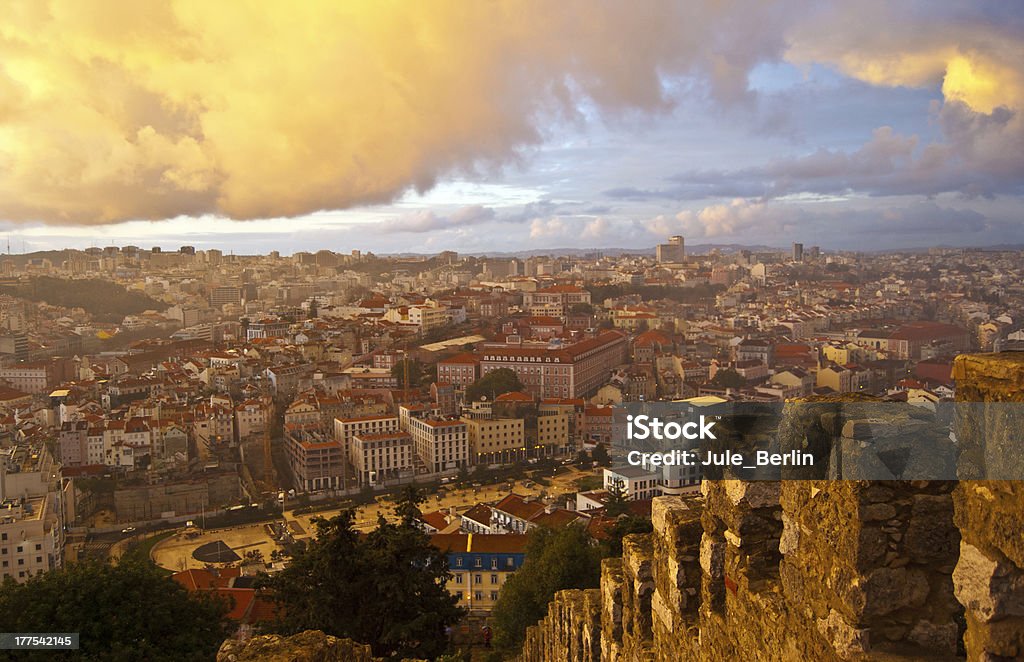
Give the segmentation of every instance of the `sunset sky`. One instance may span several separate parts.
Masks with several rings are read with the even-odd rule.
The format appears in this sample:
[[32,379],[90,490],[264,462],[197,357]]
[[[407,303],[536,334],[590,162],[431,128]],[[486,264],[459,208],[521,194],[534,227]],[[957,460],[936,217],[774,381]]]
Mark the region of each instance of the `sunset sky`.
[[5,3],[0,26],[0,228],[16,250],[132,244],[218,248],[242,253],[328,249],[386,252],[505,251],[551,247],[649,247],[671,234],[685,234],[688,243],[808,244],[855,249],[1024,243],[1024,6],[1013,2],[608,2],[578,1],[278,2],[17,0]]

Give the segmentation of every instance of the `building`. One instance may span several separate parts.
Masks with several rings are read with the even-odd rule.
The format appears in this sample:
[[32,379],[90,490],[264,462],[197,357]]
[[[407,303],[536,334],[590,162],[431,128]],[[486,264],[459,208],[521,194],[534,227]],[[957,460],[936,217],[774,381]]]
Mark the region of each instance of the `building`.
[[341,488],[344,480],[345,463],[341,444],[317,430],[309,430],[297,427],[285,427],[284,443],[286,459],[292,474],[293,486],[298,492],[311,492],[320,490]]
[[521,567],[525,559],[527,536],[514,534],[494,535],[468,533],[432,534],[430,543],[447,554],[449,569],[453,576],[446,585],[449,591],[458,598],[458,605],[474,612],[490,612],[498,600],[501,588],[510,576]]
[[59,460],[63,466],[79,466],[88,463],[88,431],[89,425],[87,421],[67,421],[62,423],[58,436],[58,446]]
[[424,413],[402,406],[400,419],[408,425],[406,430],[411,436],[414,444],[416,456],[427,468],[428,472],[434,473],[466,467],[470,462],[470,448],[466,422],[458,419],[450,420],[442,420],[426,416],[418,417]]
[[685,262],[685,244],[683,236],[671,236],[667,244],[658,244],[656,247],[656,261],[660,264],[679,264]]
[[612,371],[627,361],[628,347],[625,335],[615,331],[607,331],[596,337],[586,339],[565,347],[547,344],[535,346],[527,345],[505,345],[489,347],[480,351],[480,372],[482,376],[493,370],[504,368],[513,370],[523,384],[526,391],[542,398],[575,398],[588,397],[607,381]]
[[410,323],[416,325],[420,332],[426,332],[446,325],[449,320],[449,313],[448,308],[431,305],[420,305],[418,306],[410,306],[408,312],[408,318]]
[[240,305],[242,301],[242,288],[225,286],[216,287],[211,290],[209,300],[211,307],[219,309],[227,304]]
[[530,292],[525,292],[523,308],[532,316],[540,316],[565,317],[576,304],[591,304],[591,296],[589,291],[574,285],[557,285]]
[[477,464],[506,463],[525,460],[527,456],[524,429],[524,420],[520,418],[466,418],[465,420],[473,462]]
[[0,450],[0,577],[10,577],[19,582],[25,582],[30,576],[62,566],[64,507],[62,496],[51,478],[55,470],[52,458],[44,445],[23,443]]
[[411,478],[414,472],[414,449],[412,437],[407,433],[397,430],[388,432],[355,434],[351,439],[348,456],[355,471],[358,484],[361,486],[385,484],[388,480]]
[[60,549],[62,539],[59,520],[51,509],[51,499],[44,495],[32,497],[17,497],[3,500],[0,504],[0,575],[23,582],[32,576],[60,566]]
[[661,495],[661,483],[662,477],[661,472],[653,468],[649,469],[639,466],[623,466],[612,468],[604,468],[604,488],[609,491],[616,488],[621,490],[628,500],[642,500],[651,499]]
[[792,262],[803,262],[803,243],[792,243]]
[[341,444],[345,457],[351,457],[351,442],[354,436],[361,435],[372,435],[395,432],[400,429],[398,418],[389,416],[364,416],[348,418],[334,418],[334,439]]
[[439,382],[450,384],[459,392],[463,392],[467,387],[478,379],[479,358],[470,352],[463,352],[437,362],[437,378]]

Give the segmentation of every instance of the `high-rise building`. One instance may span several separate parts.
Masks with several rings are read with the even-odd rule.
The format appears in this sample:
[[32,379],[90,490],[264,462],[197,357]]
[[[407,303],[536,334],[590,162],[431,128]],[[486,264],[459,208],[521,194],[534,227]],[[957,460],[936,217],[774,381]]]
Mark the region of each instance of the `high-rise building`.
[[656,248],[656,259],[659,264],[666,263],[683,263],[685,260],[685,245],[683,236],[670,236],[668,244],[658,244]]
[[803,262],[803,243],[792,243],[792,261],[797,262]]

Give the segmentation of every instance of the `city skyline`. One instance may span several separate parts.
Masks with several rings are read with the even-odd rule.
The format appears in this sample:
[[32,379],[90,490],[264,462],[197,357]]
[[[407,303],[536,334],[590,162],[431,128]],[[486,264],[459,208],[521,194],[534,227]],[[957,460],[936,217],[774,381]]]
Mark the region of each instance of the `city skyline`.
[[651,4],[641,13],[627,6],[565,5],[555,14],[538,5],[436,6],[429,11],[398,5],[223,8],[175,2],[159,10],[109,12],[88,3],[53,3],[18,6],[0,33],[0,91],[0,230],[26,251],[112,245],[192,245],[246,254],[328,249],[400,253],[519,251],[562,248],[650,248],[670,234],[683,234],[693,244],[817,245],[851,250],[1024,244],[1020,214],[1024,163],[1020,53],[1022,13],[1001,3],[877,5],[853,9],[837,5]]

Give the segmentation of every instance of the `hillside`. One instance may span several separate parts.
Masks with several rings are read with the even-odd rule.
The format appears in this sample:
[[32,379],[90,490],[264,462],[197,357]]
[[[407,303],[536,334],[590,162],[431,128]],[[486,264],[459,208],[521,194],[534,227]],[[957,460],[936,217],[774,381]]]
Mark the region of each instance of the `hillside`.
[[90,279],[71,280],[39,275],[12,285],[0,286],[0,292],[29,300],[65,307],[81,307],[91,314],[97,321],[108,322],[119,322],[127,315],[136,314],[149,310],[162,310],[166,308],[165,304],[141,293],[128,291],[123,285],[102,280]]

